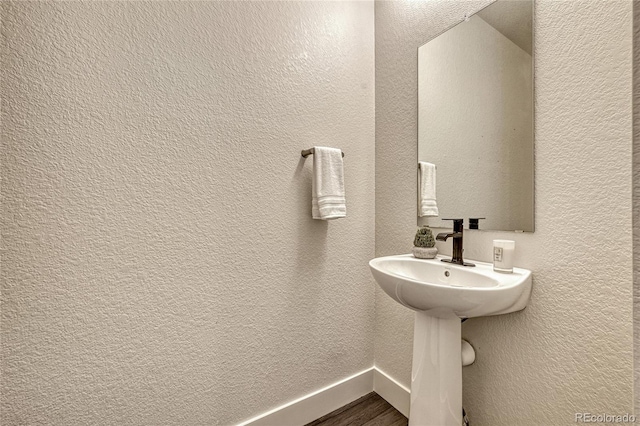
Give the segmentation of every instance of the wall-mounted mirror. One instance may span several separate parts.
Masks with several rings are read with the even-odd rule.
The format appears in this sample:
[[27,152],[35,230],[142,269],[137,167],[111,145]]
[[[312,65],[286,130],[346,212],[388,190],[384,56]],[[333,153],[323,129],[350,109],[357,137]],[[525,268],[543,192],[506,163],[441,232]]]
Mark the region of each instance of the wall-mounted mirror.
[[470,218],[486,218],[480,221],[480,229],[533,232],[534,226],[533,50],[533,0],[499,0],[418,48],[418,160],[435,165],[438,217],[420,217],[421,211],[419,207],[418,225],[451,228],[451,224],[441,218],[464,218],[466,229]]

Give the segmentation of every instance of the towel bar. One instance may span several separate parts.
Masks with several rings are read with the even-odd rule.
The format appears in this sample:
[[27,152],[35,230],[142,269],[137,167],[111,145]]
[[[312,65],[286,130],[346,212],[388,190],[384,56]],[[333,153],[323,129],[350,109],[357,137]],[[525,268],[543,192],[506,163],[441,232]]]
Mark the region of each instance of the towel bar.
[[[314,154],[315,150],[314,148],[309,148],[311,149],[302,150],[301,152],[301,156],[305,158],[309,156]],[[343,159],[345,155],[343,151],[342,154]]]

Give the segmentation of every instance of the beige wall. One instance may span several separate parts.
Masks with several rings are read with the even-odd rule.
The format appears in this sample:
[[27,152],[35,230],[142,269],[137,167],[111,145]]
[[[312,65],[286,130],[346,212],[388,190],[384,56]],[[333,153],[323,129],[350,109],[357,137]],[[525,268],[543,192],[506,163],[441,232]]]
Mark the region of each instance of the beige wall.
[[640,6],[639,2],[633,2],[633,9],[633,231],[633,258],[634,272],[633,276],[634,318],[634,404],[636,414],[640,414]]
[[[373,365],[374,287],[366,262],[374,256],[374,67],[373,2],[2,2],[4,38],[2,132],[2,425],[128,424],[227,425],[253,416]],[[299,150],[315,145],[330,145],[344,149],[348,217],[330,223],[311,220],[311,160],[301,160]]]
[[[465,256],[489,261],[492,239],[509,237],[516,240],[516,264],[534,270],[534,288],[529,308],[518,314],[472,319],[463,324],[463,336],[477,348],[477,362],[463,370],[464,404],[474,425],[574,425],[574,411],[621,413],[632,411],[632,302],[631,169],[631,2],[564,2],[540,0],[536,2],[535,28],[536,172],[536,233],[530,234],[471,232],[465,238]],[[461,19],[471,8],[476,10],[490,2],[404,2],[376,1],[376,256],[409,252],[415,228],[416,154],[416,83],[417,47]],[[375,364],[407,386],[410,382],[413,315],[380,291],[376,295],[376,325]],[[437,243],[442,251],[450,253],[450,244]]]

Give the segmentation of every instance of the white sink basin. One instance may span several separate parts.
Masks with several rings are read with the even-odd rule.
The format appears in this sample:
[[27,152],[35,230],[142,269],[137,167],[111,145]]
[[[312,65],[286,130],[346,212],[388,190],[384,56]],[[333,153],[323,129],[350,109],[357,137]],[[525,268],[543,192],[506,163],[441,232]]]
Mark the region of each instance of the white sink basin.
[[373,276],[383,290],[391,297],[408,308],[419,311],[430,311],[430,315],[439,316],[439,311],[448,316],[451,311],[459,317],[466,318],[504,314],[521,310],[525,308],[529,298],[532,284],[531,271],[515,267],[512,274],[493,272],[493,264],[473,261],[477,267],[467,267],[441,262],[443,257],[439,256],[435,259],[418,259],[409,254],[375,258],[369,262]]
[[510,274],[494,273],[492,264],[474,261],[475,268],[440,262],[443,257],[428,260],[415,258],[410,254],[375,258],[369,262],[373,276],[383,290],[396,301],[415,311],[411,391],[411,403],[409,417],[409,426],[459,426],[462,422],[461,318],[465,318],[504,314],[524,309],[530,297],[532,282],[531,271],[517,268]]

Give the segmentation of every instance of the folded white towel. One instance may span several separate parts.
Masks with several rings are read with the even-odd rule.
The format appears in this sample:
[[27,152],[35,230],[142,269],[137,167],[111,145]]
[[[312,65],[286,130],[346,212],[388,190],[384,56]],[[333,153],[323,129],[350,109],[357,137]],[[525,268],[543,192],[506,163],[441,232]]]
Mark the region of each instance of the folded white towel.
[[419,161],[418,182],[418,212],[420,217],[432,216],[438,216],[439,214],[436,199],[436,166],[430,163]]
[[344,185],[342,151],[340,149],[324,147],[314,147],[313,164],[312,200],[312,215],[313,219],[317,219],[326,220],[346,217],[346,203]]

